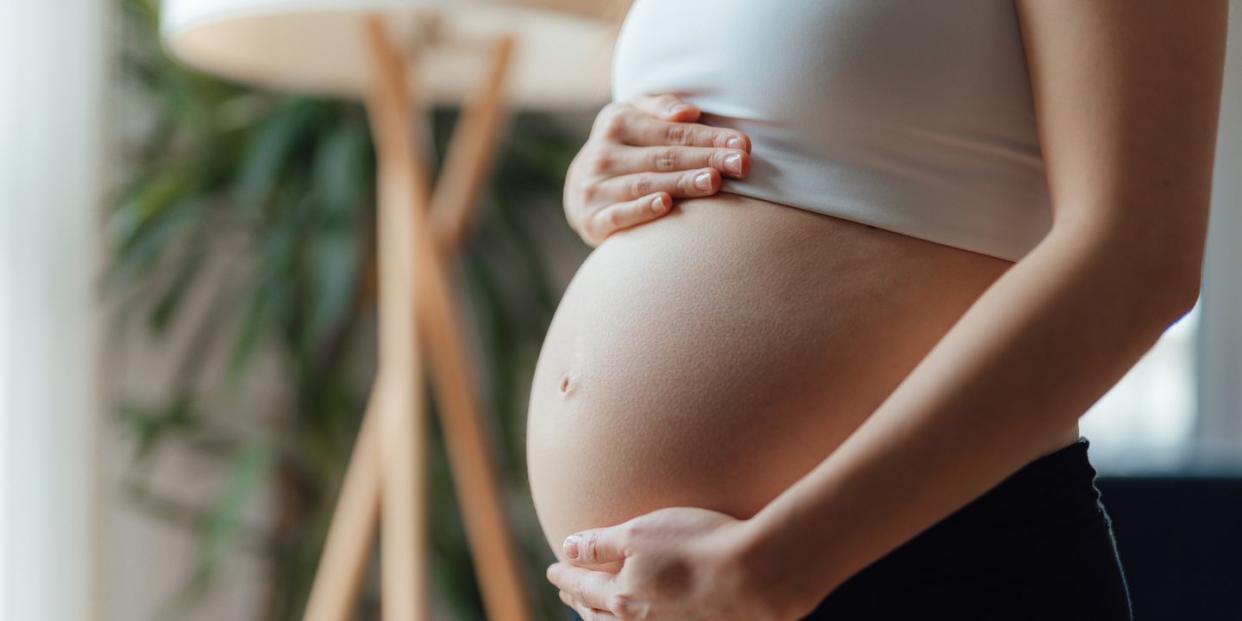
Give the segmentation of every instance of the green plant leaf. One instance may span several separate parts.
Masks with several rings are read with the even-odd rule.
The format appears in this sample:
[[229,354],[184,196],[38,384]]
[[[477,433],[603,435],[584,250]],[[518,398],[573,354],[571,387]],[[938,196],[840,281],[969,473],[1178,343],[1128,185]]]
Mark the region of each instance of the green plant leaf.
[[303,100],[293,100],[278,108],[257,129],[255,135],[242,157],[236,178],[234,195],[236,204],[245,212],[257,212],[277,191],[283,172],[290,164],[290,159],[312,139],[315,124],[321,117],[321,106],[314,102]]
[[[375,368],[374,292],[365,289],[374,252],[375,159],[364,109],[360,105],[271,94],[201,74],[167,57],[160,46],[156,0],[117,0],[125,8],[121,79],[142,113],[154,116],[121,145],[131,174],[104,221],[111,256],[100,289],[120,312],[110,344],[125,348],[136,330],[175,350],[168,402],[154,406],[121,395],[115,422],[137,445],[136,476],[149,475],[164,447],[195,451],[215,468],[228,468],[226,490],[204,506],[182,506],[152,493],[143,497],[168,520],[191,526],[200,532],[200,563],[160,612],[167,618],[180,618],[210,589],[226,558],[242,548],[265,556],[273,579],[265,585],[263,619],[299,618]],[[538,115],[519,115],[509,126],[460,270],[475,306],[484,352],[477,362],[490,380],[484,416],[495,420],[502,486],[523,513],[514,520],[529,575],[540,576],[548,556],[522,481],[523,392],[558,295],[539,245],[549,226],[569,232],[559,211],[560,183],[581,138]],[[429,449],[435,590],[455,618],[480,619],[482,606],[439,436]],[[442,108],[431,117],[430,162],[440,162],[458,113]],[[272,524],[245,524],[246,509],[265,491],[264,480],[273,481]],[[362,618],[377,618],[377,586],[371,580],[363,593]],[[543,611],[559,610],[555,592],[533,579]],[[254,402],[238,396],[253,389],[272,398]]]

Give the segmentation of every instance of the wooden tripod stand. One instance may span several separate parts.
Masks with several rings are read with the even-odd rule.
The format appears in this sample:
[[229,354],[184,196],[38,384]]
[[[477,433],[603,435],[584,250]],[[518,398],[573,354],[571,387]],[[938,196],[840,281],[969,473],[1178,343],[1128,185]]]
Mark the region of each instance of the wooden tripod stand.
[[368,19],[365,32],[374,74],[367,105],[378,157],[379,369],[348,468],[307,607],[307,621],[340,621],[347,618],[359,591],[377,522],[381,520],[382,617],[389,621],[425,620],[429,613],[426,572],[426,439],[420,352],[426,352],[454,480],[488,616],[493,619],[527,621],[529,614],[486,440],[447,270],[469,223],[471,210],[494,148],[502,112],[502,93],[512,48],[512,38],[496,40],[488,73],[464,110],[434,195],[430,194],[425,163],[416,147],[423,111],[410,89],[419,59],[397,49],[378,17]]

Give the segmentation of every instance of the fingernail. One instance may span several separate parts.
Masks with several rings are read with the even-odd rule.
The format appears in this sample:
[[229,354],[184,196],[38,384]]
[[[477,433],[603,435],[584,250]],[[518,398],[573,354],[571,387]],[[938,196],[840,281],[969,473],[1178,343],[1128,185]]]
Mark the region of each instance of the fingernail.
[[564,540],[563,547],[563,551],[566,557],[570,559],[576,559],[578,555],[578,535],[571,535]]
[[670,115],[676,115],[682,113],[690,109],[690,106],[683,104],[674,104],[670,109]]
[[732,154],[725,158],[724,163],[729,172],[739,175],[742,173],[742,163],[741,156],[737,154]]
[[711,177],[710,173],[705,172],[698,175],[694,178],[694,183],[697,188],[701,190],[709,190],[711,187]]
[[732,137],[727,140],[726,146],[729,148],[738,149],[744,148],[741,139],[736,137]]
[[666,205],[666,200],[665,196],[661,195],[654,198],[651,203],[651,209],[653,213],[659,213],[665,209]]

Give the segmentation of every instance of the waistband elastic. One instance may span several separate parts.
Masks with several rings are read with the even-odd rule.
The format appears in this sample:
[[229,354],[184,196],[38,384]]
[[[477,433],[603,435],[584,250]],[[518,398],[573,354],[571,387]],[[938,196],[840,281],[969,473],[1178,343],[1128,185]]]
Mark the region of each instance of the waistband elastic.
[[969,529],[975,531],[1045,530],[1061,523],[1099,518],[1102,512],[1099,491],[1095,484],[1097,474],[1088,457],[1089,440],[1081,435],[1075,442],[1032,461],[947,518],[937,527],[941,530]]

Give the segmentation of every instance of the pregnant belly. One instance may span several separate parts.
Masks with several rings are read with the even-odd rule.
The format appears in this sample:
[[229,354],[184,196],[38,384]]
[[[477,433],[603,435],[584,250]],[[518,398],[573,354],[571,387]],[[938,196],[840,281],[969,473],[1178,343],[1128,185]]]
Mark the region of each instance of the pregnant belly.
[[552,321],[535,370],[529,405],[527,447],[531,492],[544,533],[558,555],[560,540],[579,529],[614,524],[665,506],[699,506],[747,518],[827,456],[875,409],[975,300],[1009,266],[1009,262],[790,207],[726,194],[685,202],[660,220],[613,235],[587,258],[570,283]]

